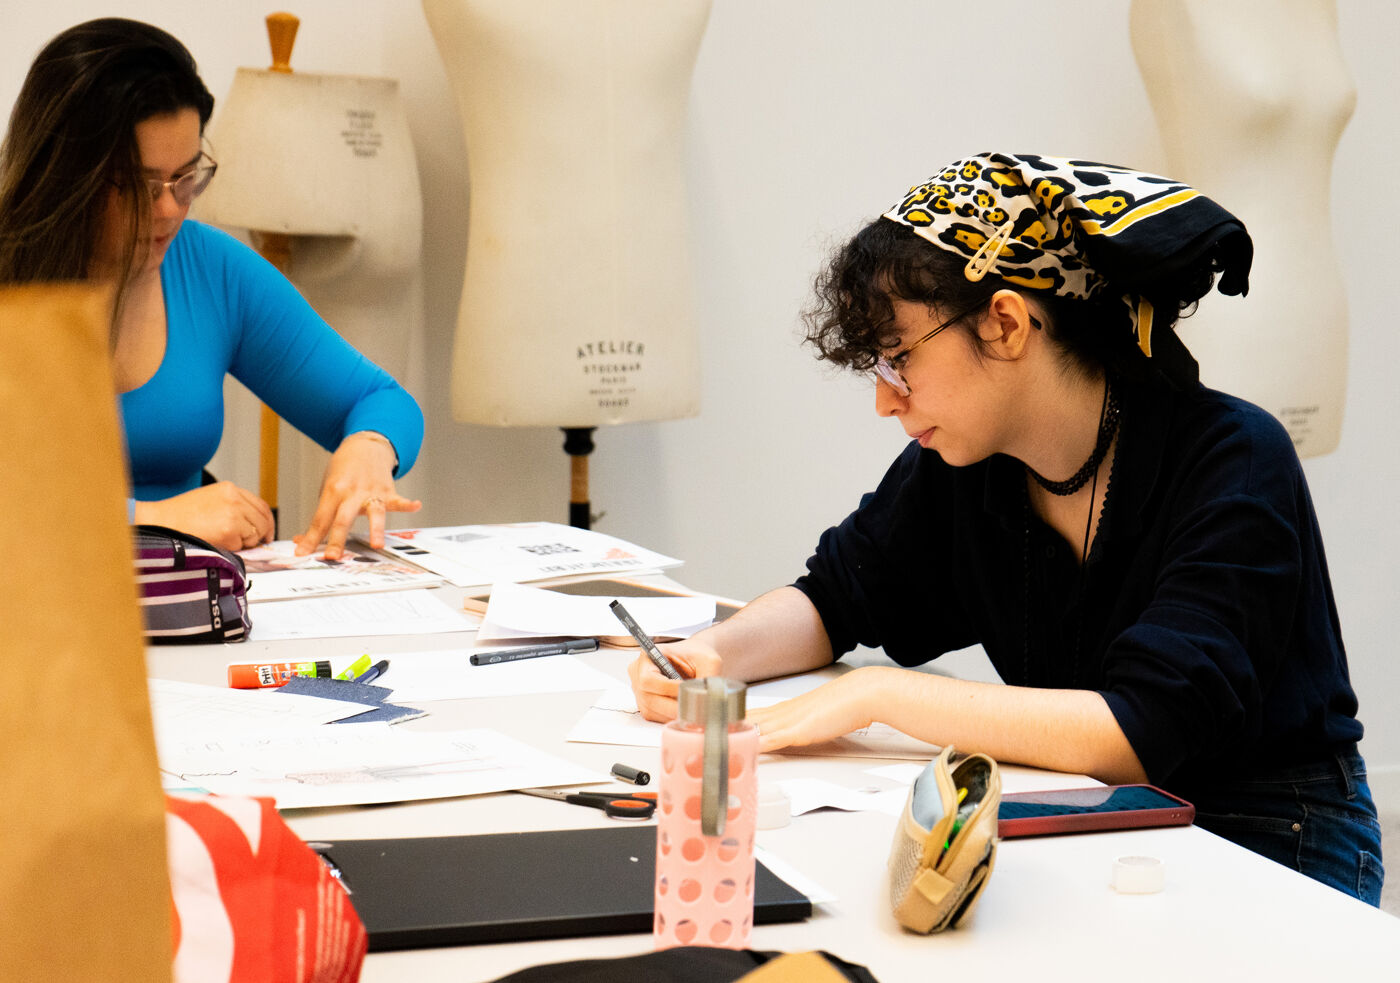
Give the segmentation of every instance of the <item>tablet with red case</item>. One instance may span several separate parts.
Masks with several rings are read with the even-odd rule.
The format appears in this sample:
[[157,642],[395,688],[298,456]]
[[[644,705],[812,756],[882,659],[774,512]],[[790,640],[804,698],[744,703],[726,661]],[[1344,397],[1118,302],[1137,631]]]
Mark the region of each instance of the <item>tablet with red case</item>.
[[1190,824],[1196,812],[1191,803],[1153,786],[1143,784],[1109,786],[1002,794],[998,817],[998,834],[1001,838]]

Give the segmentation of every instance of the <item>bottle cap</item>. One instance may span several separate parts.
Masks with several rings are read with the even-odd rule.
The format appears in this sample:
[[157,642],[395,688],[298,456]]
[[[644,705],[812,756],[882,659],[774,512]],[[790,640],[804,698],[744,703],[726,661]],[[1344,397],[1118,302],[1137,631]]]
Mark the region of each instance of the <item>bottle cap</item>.
[[[703,727],[707,718],[707,684],[705,679],[684,680],[679,686],[678,703],[678,719],[686,724]],[[724,689],[725,717],[731,725],[744,719],[746,715],[746,684],[737,680],[723,679]]]
[[640,786],[646,786],[650,781],[650,773],[620,762],[614,764],[610,771],[611,775],[621,780]]
[[229,665],[227,669],[227,678],[228,686],[234,688],[257,688],[265,685],[261,680],[257,665]]

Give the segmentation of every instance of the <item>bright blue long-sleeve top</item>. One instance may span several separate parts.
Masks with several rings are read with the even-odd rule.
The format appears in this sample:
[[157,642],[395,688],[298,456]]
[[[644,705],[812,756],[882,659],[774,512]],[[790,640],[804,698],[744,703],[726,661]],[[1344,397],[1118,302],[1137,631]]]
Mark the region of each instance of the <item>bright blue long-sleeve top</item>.
[[201,473],[219,446],[224,426],[223,379],[228,372],[296,428],[330,451],[346,436],[364,430],[379,432],[391,442],[399,458],[395,477],[407,473],[418,455],[424,432],[423,416],[415,400],[389,375],[357,351],[320,318],[289,281],[252,249],[215,228],[187,219],[172,242],[160,268],[167,323],[167,343],[162,363],[150,381],[120,397],[135,499],[160,500],[199,487]]

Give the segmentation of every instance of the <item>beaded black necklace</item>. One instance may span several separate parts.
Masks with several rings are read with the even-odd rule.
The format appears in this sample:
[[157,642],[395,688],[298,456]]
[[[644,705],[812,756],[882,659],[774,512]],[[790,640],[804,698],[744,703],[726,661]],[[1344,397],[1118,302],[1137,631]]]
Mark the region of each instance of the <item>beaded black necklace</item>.
[[[1098,438],[1094,451],[1087,462],[1075,475],[1063,482],[1049,482],[1028,466],[1025,470],[1053,495],[1068,495],[1079,489],[1092,477],[1094,482],[1086,524],[1078,576],[1078,590],[1081,595],[1085,588],[1085,576],[1089,559],[1088,548],[1092,530],[1099,467],[1118,430],[1120,415],[1120,406],[1110,380],[1106,378]],[[1029,490],[1023,486],[1023,680],[1020,685],[1032,685],[1030,653],[1031,624],[1030,608],[1032,513]],[[1080,671],[1083,621],[1077,621],[1075,627],[1070,678],[1078,680]],[[1113,474],[1110,467],[1110,487]],[[1105,510],[1108,504],[1106,491]]]
[[1041,487],[1055,496],[1069,496],[1080,490],[1097,472],[1117,432],[1120,416],[1120,404],[1110,381],[1106,379],[1104,401],[1095,448],[1083,466],[1070,477],[1062,481],[1053,481],[1045,478],[1027,465],[1026,470]]

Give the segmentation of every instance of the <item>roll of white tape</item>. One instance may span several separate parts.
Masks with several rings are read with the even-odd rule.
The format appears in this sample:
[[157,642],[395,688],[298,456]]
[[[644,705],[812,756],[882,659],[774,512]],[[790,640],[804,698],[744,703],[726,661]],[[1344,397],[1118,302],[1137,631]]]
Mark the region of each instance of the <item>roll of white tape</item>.
[[791,801],[779,786],[759,783],[756,824],[758,829],[770,829],[783,827],[789,824],[791,817]]
[[1146,894],[1157,893],[1163,889],[1165,881],[1165,866],[1158,858],[1146,856],[1124,856],[1116,859],[1113,866],[1112,887],[1120,894]]

